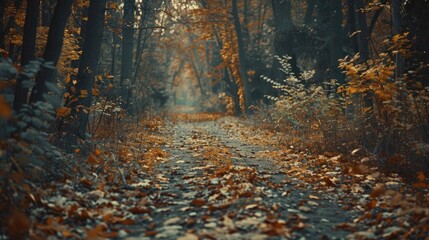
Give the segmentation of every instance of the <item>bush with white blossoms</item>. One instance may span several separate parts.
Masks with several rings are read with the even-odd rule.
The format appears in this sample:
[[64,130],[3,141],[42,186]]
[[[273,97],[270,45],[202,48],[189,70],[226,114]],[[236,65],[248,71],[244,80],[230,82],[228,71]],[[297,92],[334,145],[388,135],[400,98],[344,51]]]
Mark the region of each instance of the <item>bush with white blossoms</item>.
[[278,90],[278,95],[274,96],[265,96],[274,102],[270,114],[270,119],[275,122],[277,127],[287,132],[292,132],[297,133],[302,137],[311,137],[324,138],[333,128],[333,123],[332,119],[338,119],[341,114],[340,100],[335,97],[335,89],[337,84],[335,80],[331,80],[330,82],[324,83],[324,87],[309,83],[309,81],[314,75],[316,71],[304,71],[297,78],[293,73],[289,62],[291,58],[287,56],[280,57],[275,55],[280,64],[280,69],[284,74],[284,79],[279,82],[265,76],[260,76],[266,81],[271,84],[274,89]]

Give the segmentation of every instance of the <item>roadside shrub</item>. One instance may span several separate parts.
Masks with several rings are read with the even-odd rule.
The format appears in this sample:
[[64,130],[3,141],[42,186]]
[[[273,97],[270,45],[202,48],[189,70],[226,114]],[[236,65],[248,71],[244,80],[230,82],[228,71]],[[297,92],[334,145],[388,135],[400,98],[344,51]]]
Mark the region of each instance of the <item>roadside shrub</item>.
[[[306,81],[312,77],[312,72],[305,72],[297,78],[292,74],[288,56],[275,58],[280,62],[281,69],[285,74],[285,79],[280,82],[261,76],[278,91],[278,96],[266,96],[274,103],[267,109],[261,111],[261,116],[265,115],[268,110],[268,117],[260,118],[264,123],[270,123],[285,134],[285,140],[287,144],[298,145],[303,149],[308,149],[316,153],[330,152],[343,153],[349,153],[358,148],[363,149],[377,161],[372,162],[385,170],[399,173],[411,177],[415,177],[418,170],[429,170],[429,88],[418,82],[413,81],[411,75],[416,76],[417,72],[403,73],[399,67],[410,55],[410,44],[406,33],[385,41],[386,51],[366,62],[361,62],[358,55],[340,60],[339,67],[345,72],[347,83],[339,87],[335,80],[329,80],[320,85],[310,84]],[[422,65],[421,70],[428,66]]]
[[314,84],[309,84],[309,80],[313,77],[315,71],[307,71],[302,73],[300,77],[295,77],[292,72],[288,56],[281,57],[275,56],[279,62],[285,77],[280,83],[265,76],[260,76],[266,81],[271,84],[273,88],[277,90],[278,96],[265,96],[274,102],[269,111],[269,117],[263,120],[274,123],[277,129],[290,136],[285,139],[290,143],[294,145],[299,144],[303,147],[308,148],[314,151],[319,151],[334,150],[330,148],[338,144],[332,145],[332,142],[337,142],[337,137],[339,129],[338,122],[344,122],[344,116],[341,110],[340,99],[337,98],[334,90],[337,84],[335,80],[325,84],[325,88]]
[[409,168],[423,168],[428,169],[429,146],[428,142],[429,138],[429,114],[428,110],[429,88],[424,86],[420,83],[413,81],[408,73],[402,73],[401,65],[410,55],[411,45],[406,33],[401,35],[396,35],[391,39],[385,41],[386,51],[380,54],[375,58],[366,62],[361,62],[358,55],[340,60],[339,68],[343,69],[348,79],[348,83],[337,90],[345,99],[345,106],[348,120],[355,122],[354,127],[359,129],[360,134],[356,135],[357,142],[376,156],[380,165],[387,169],[412,173]]
[[[50,125],[55,119],[55,112],[53,104],[45,102],[38,102],[30,106],[25,104],[18,114],[11,109],[12,95],[12,89],[14,78],[18,77],[18,72],[12,64],[4,58],[1,65],[0,80],[1,91],[4,93],[0,96],[0,123],[1,127],[0,136],[0,219],[0,225],[6,229],[0,229],[0,231],[4,232],[12,239],[22,239],[27,235],[31,222],[28,216],[32,207],[39,201],[38,188],[43,181],[61,176],[68,171],[63,163],[64,158],[62,152],[51,144],[48,129]],[[30,79],[37,73],[41,64],[39,61],[35,61],[25,66],[23,73]],[[26,81],[24,85],[31,87],[32,81]]]

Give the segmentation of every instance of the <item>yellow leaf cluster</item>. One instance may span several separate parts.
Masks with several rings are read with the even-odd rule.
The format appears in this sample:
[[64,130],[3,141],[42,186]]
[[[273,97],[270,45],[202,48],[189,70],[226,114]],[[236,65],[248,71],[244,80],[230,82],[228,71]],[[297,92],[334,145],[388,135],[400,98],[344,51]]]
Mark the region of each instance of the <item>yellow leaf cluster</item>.
[[79,35],[75,33],[76,32],[72,29],[67,29],[64,34],[64,43],[59,61],[58,62],[58,66],[57,66],[60,73],[62,73],[66,75],[74,75],[76,74],[76,70],[70,66],[72,62],[79,59],[82,52],[81,52],[78,39]]
[[[363,63],[359,60],[359,55],[349,58],[341,59],[339,67],[342,69],[348,78],[348,83],[340,87],[337,91],[348,97],[359,96],[368,99],[374,103],[370,108],[371,112],[376,109],[378,116],[391,116],[394,120],[401,109],[393,104],[400,95],[400,86],[404,81],[396,76],[397,56],[399,54],[403,57],[407,57],[410,51],[409,41],[407,37],[407,33],[400,35],[396,35],[391,39],[384,42],[388,45],[387,52],[381,53],[376,58]],[[350,100],[348,104],[354,104]]]
[[68,116],[71,112],[71,109],[66,107],[61,107],[56,110],[57,118]]

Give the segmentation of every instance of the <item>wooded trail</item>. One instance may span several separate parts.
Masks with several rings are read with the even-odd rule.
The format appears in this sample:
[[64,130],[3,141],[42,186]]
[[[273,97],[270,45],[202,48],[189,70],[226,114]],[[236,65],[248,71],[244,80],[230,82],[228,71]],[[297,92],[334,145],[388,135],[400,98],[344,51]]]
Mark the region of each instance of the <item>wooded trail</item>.
[[266,144],[255,145],[248,142],[235,125],[239,123],[240,119],[230,118],[215,121],[199,122],[178,122],[169,126],[165,133],[172,138],[171,143],[165,146],[165,150],[169,153],[169,157],[156,166],[154,177],[158,183],[159,190],[149,194],[156,206],[150,216],[137,225],[130,235],[138,239],[151,233],[157,238],[174,239],[182,235],[186,239],[263,239],[270,237],[274,239],[280,238],[313,239],[342,239],[349,233],[341,229],[341,225],[352,220],[356,213],[343,210],[344,204],[337,194],[327,192],[286,173],[290,167],[267,156],[274,148]]
[[61,0],[1,0],[0,8],[0,239],[347,239],[429,239],[429,43],[429,0],[332,0],[328,1],[256,0],[157,0],[89,0],[83,1]]
[[29,219],[13,208],[9,228],[11,236],[19,236],[28,219],[34,223],[30,232],[31,239],[41,239],[45,236],[56,236],[60,238],[88,239],[311,239],[394,239],[400,235],[422,237],[426,235],[427,219],[422,217],[429,210],[423,206],[424,192],[419,193],[395,174],[385,175],[369,164],[367,156],[358,161],[351,161],[352,157],[359,159],[359,150],[349,156],[328,154],[315,155],[286,143],[282,134],[243,118],[227,117],[220,114],[184,114],[165,119],[150,118],[139,123],[127,123],[122,128],[123,136],[119,136],[116,142],[105,142],[101,139],[88,156],[84,155],[85,149],[78,152],[83,160],[70,165],[76,173],[63,181],[55,181],[30,195],[34,204]]

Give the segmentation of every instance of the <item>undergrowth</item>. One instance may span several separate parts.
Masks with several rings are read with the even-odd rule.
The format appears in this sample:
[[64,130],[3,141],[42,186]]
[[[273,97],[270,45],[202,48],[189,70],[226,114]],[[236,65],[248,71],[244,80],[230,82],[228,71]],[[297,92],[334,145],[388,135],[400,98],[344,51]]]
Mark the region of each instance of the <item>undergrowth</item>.
[[[160,131],[164,123],[163,116],[153,114],[136,118],[129,117],[119,105],[102,97],[97,98],[97,103],[91,109],[91,116],[88,131],[88,139],[79,141],[77,145],[69,146],[74,152],[68,153],[56,146],[63,135],[51,126],[61,126],[61,118],[68,115],[66,107],[59,107],[53,95],[61,93],[53,83],[48,86],[50,91],[47,102],[40,102],[30,105],[24,105],[18,113],[12,110],[13,94],[13,87],[17,78],[23,75],[28,79],[32,79],[38,71],[42,63],[35,61],[26,66],[20,72],[7,58],[1,58],[0,65],[0,146],[0,238],[19,239],[41,239],[56,232],[64,237],[73,236],[72,231],[62,226],[63,220],[61,216],[62,212],[55,212],[48,203],[48,198],[55,198],[59,186],[71,186],[74,190],[83,189],[109,191],[116,188],[129,188],[133,184],[140,181],[141,175],[151,173],[156,164],[169,155],[161,148],[169,140],[161,136]],[[55,219],[46,219],[43,215],[43,211],[53,211],[52,214],[59,216]],[[23,84],[31,89],[33,82],[28,81]]]
[[[66,155],[59,149],[52,144],[49,129],[50,125],[55,119],[55,98],[48,96],[48,102],[37,102],[31,105],[24,105],[18,113],[14,112],[11,107],[13,96],[10,90],[14,83],[16,78],[23,77],[30,79],[37,73],[42,63],[38,61],[34,61],[24,67],[23,71],[19,72],[6,57],[1,60],[0,87],[2,93],[0,105],[0,123],[1,127],[0,136],[0,206],[0,231],[13,239],[22,239],[26,237],[30,228],[33,226],[29,216],[33,208],[40,203],[41,196],[40,191],[43,184],[53,179],[63,178],[71,170],[67,164]],[[47,86],[51,92],[55,93],[59,90],[52,84]],[[32,81],[24,81],[23,85],[31,88]]]
[[411,79],[407,74],[403,74],[396,68],[398,58],[405,58],[410,55],[410,45],[406,34],[394,36],[391,40],[385,42],[386,46],[386,51],[373,60],[362,63],[357,55],[351,58],[347,57],[341,60],[339,66],[344,72],[347,79],[346,83],[340,86],[336,80],[330,80],[320,84],[309,84],[309,80],[312,76],[312,72],[304,72],[300,77],[296,77],[292,74],[289,62],[290,58],[286,56],[277,58],[285,75],[285,79],[280,82],[261,76],[277,90],[276,96],[266,96],[274,103],[267,107],[259,107],[255,117],[263,126],[283,132],[285,136],[284,140],[285,144],[292,145],[318,154],[327,152],[349,154],[354,150],[359,149],[373,160],[372,164],[388,172],[396,172],[415,180],[418,172],[429,170],[429,146],[428,142],[429,116],[428,108],[429,94],[429,88]]

